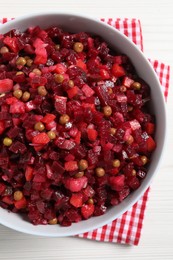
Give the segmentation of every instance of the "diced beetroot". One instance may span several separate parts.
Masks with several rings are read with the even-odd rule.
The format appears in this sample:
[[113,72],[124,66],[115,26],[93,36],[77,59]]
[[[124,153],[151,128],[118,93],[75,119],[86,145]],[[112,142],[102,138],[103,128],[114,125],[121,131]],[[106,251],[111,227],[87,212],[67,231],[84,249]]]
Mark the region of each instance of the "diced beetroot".
[[60,64],[56,64],[55,72],[59,74],[64,74],[65,73],[67,69],[63,64],[59,63]]
[[62,96],[57,96],[56,94],[55,99],[55,108],[58,113],[62,114],[66,114],[66,108],[67,98]]
[[113,190],[120,191],[122,190],[125,184],[125,177],[124,175],[120,175],[115,177],[110,177],[109,180],[110,185]]
[[138,155],[134,156],[132,156],[132,160],[135,164],[135,165],[139,166],[143,166],[143,163],[140,156]]
[[39,200],[36,202],[36,206],[39,212],[43,214],[45,213],[45,203],[41,200]]
[[155,150],[156,146],[156,143],[150,135],[149,138],[147,140],[147,148],[148,152],[153,152],[151,151]]
[[116,77],[120,77],[125,75],[125,71],[123,67],[122,66],[115,63],[114,65],[113,63],[112,70],[112,74]]
[[47,113],[41,120],[43,123],[48,124],[52,122],[56,117],[54,114],[51,114]]
[[25,106],[26,112],[32,111],[33,110],[37,108],[36,104],[34,104],[32,100],[27,102],[26,101]]
[[88,103],[84,103],[83,101],[82,106],[83,108],[87,108],[91,109],[92,112],[96,111],[95,106],[95,104]]
[[6,36],[3,41],[5,45],[6,44],[13,52],[17,53],[19,49],[18,46],[18,41],[16,37],[12,37]]
[[27,181],[31,181],[31,178],[32,180],[34,170],[33,167],[32,167],[28,165],[26,168],[25,173],[26,182]]
[[14,126],[18,126],[21,122],[20,118],[12,118],[12,119]]
[[6,98],[6,102],[9,106],[10,105],[18,102],[18,99],[14,97],[8,97],[10,98]]
[[103,106],[107,105],[108,101],[108,94],[106,90],[103,86],[97,86],[96,88],[95,86],[95,91],[98,96],[98,97],[100,101]]
[[132,189],[136,190],[140,185],[139,179],[135,176],[130,177],[127,181],[128,184]]
[[76,208],[78,208],[82,206],[83,202],[83,197],[82,193],[73,193],[70,199],[70,204],[71,204]]
[[81,209],[81,213],[84,219],[87,219],[93,215],[95,208],[96,207],[92,204],[87,204],[83,205]]
[[117,144],[113,146],[112,150],[117,153],[120,153],[121,152],[123,147],[122,144]]
[[52,165],[52,169],[54,172],[58,172],[59,174],[63,174],[65,170],[63,166],[57,161],[54,161]]
[[52,130],[52,131],[56,130],[57,123],[54,121],[51,122],[46,124],[46,129],[48,130]]
[[78,93],[79,88],[76,86],[74,86],[74,87],[67,90],[67,92],[69,99],[71,99],[77,95]]
[[26,113],[25,112],[25,104],[23,102],[19,101],[10,105],[10,113],[15,114],[19,113],[20,114]]
[[7,166],[9,162],[9,158],[8,158],[6,154],[6,156],[2,154],[0,154],[0,166],[2,167],[3,166]]
[[5,128],[5,125],[3,120],[0,120],[0,135],[4,132]]
[[5,191],[6,187],[6,185],[5,184],[0,182],[0,195]]
[[14,202],[15,208],[20,209],[25,208],[27,204],[27,202],[24,196],[21,200],[17,201]]
[[107,208],[107,207],[101,204],[102,205],[96,205],[95,208],[94,212],[94,216],[98,216],[102,215],[106,212]]
[[79,58],[76,62],[76,66],[80,67],[80,68],[86,72],[87,72],[87,68],[86,63],[85,63],[80,59]]
[[95,129],[87,129],[88,139],[93,142],[97,139],[98,133]]
[[110,75],[108,71],[104,69],[101,69],[100,72],[101,77],[103,80],[111,78],[110,77]]
[[61,140],[61,136],[60,138],[57,138],[55,142],[55,143],[59,148],[63,149],[70,150],[74,148],[76,144],[75,143],[73,140]]
[[126,102],[127,102],[127,98],[125,94],[121,93],[121,95],[119,92],[116,96],[116,98],[119,103]]
[[52,178],[53,174],[53,172],[51,168],[47,163],[46,166],[46,170],[47,178],[50,179]]
[[12,197],[13,196],[3,196],[2,201],[7,204],[9,205],[13,205],[14,201]]
[[26,145],[23,143],[18,141],[14,141],[16,142],[13,142],[9,149],[11,152],[16,153],[24,154],[27,150]]
[[130,189],[127,187],[124,188],[120,191],[118,193],[120,202],[124,200],[130,193]]
[[109,169],[109,173],[112,175],[117,175],[119,172],[119,168],[114,168],[110,170]]
[[99,154],[95,153],[92,149],[88,151],[88,161],[89,165],[94,165],[98,163],[98,155]]
[[39,144],[44,145],[48,143],[49,143],[50,140],[47,134],[45,133],[41,133],[37,135],[32,138],[32,143],[35,144]]
[[13,86],[13,80],[7,78],[5,79],[0,80],[0,94],[8,92],[12,90]]
[[123,82],[122,82],[125,87],[130,88],[134,81],[135,80],[133,80],[130,78],[126,76],[123,78]]
[[115,146],[111,143],[109,142],[105,144],[104,149],[109,151],[110,150]]
[[44,190],[42,190],[40,194],[43,199],[47,201],[49,201],[51,199],[53,192],[53,190],[48,188]]
[[36,49],[35,50],[36,58],[35,56],[34,63],[39,65],[40,64],[45,64],[47,61],[47,52],[45,48],[45,44],[44,43],[41,39],[37,38],[34,43],[35,44],[33,44]]
[[115,112],[113,115],[113,117],[111,117],[111,120],[115,127],[117,127],[121,125],[124,121],[124,117],[122,113],[118,112]]
[[15,127],[10,129],[8,132],[8,136],[13,139],[14,137],[15,139],[16,135],[17,137],[20,132],[20,128],[19,128],[15,126]]
[[131,128],[127,129],[126,128],[123,139],[124,141],[128,141],[130,136],[131,136],[131,132],[132,132]]
[[[35,89],[40,86],[44,86],[47,82],[47,78],[43,76],[35,75],[35,73],[33,77],[30,77],[30,84],[33,89]],[[38,96],[36,97],[41,99],[41,97]]]
[[70,130],[69,132],[68,132],[71,137],[76,137],[76,136],[78,132],[78,128],[73,126]]
[[118,56],[114,56],[114,62],[119,65],[123,63],[124,57],[121,55],[116,55]]
[[88,186],[84,189],[83,190],[83,195],[84,193],[86,197],[89,198],[93,197],[95,195],[95,191],[90,185],[86,185]]
[[41,115],[35,115],[34,117],[37,122],[41,121],[43,118],[43,116]]
[[147,124],[146,122],[145,128],[146,132],[150,135],[152,135],[154,133],[155,129],[155,124],[148,122]]
[[78,169],[78,166],[77,161],[69,161],[64,163],[66,164],[64,166],[66,171],[74,171]]
[[86,97],[90,97],[94,95],[95,92],[94,92],[92,88],[90,88],[87,84],[83,84],[85,85],[82,87],[82,90]]
[[37,183],[42,183],[46,182],[46,176],[45,176],[41,174],[35,174],[33,178],[33,182],[37,182],[35,183],[39,182]]
[[69,154],[63,159],[68,162],[70,161],[74,161],[75,157],[73,156],[75,155]]
[[81,132],[79,130],[77,134],[74,139],[74,140],[76,144],[80,144],[81,140]]
[[141,127],[140,123],[135,119],[133,120],[131,120],[130,123],[131,129],[134,130],[140,129]]
[[69,178],[65,179],[65,187],[71,191],[72,192],[78,192],[80,191],[87,186],[87,181],[88,181],[86,177],[84,175],[83,177],[75,179],[76,178]]

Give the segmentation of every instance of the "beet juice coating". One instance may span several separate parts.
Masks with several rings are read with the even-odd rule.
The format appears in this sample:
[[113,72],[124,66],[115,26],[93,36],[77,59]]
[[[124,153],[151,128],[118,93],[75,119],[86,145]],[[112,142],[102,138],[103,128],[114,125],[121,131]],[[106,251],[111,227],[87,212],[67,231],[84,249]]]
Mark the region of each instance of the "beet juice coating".
[[0,206],[11,211],[26,214],[33,224],[59,224],[63,226],[68,226],[75,222],[104,214],[108,208],[119,203],[140,186],[142,180],[146,175],[151,156],[156,146],[154,139],[155,125],[154,118],[147,109],[147,104],[150,99],[150,88],[137,74],[129,59],[126,55],[112,51],[104,40],[97,36],[93,36],[88,33],[82,32],[74,34],[64,31],[58,27],[53,27],[43,30],[37,27],[27,29],[24,33],[14,30],[4,35],[0,35]]

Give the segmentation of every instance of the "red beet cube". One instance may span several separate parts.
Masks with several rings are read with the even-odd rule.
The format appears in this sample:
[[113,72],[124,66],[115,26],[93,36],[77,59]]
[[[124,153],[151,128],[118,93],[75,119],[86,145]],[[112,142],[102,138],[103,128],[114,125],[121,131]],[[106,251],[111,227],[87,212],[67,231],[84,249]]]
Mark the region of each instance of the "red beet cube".
[[48,143],[49,143],[50,140],[47,134],[45,133],[39,133],[39,134],[33,137],[32,139],[32,143],[35,144],[39,144],[44,145]]
[[125,177],[124,175],[120,175],[115,177],[110,177],[109,180],[110,185],[112,189],[118,191],[122,190],[125,184]]
[[32,167],[28,165],[26,168],[25,173],[26,182],[27,181],[31,181],[31,178],[32,180],[34,170],[33,167]]
[[101,77],[103,80],[111,78],[110,77],[110,75],[108,71],[104,69],[101,69],[100,72]]
[[134,81],[135,80],[133,80],[130,78],[126,76],[126,77],[123,78],[123,82],[122,83],[126,88],[130,88]]
[[56,117],[54,114],[51,114],[47,113],[41,120],[43,123],[48,124],[52,122]]
[[55,108],[58,113],[62,114],[66,114],[66,108],[67,98],[62,96],[57,96],[56,94],[55,99]]
[[5,125],[3,120],[0,120],[0,134],[2,134],[3,133],[5,129]]
[[44,46],[45,45],[43,41],[41,39],[37,38],[34,43],[35,51],[36,56],[34,60],[34,63],[37,64],[45,64],[47,61],[47,52]]
[[81,209],[81,213],[84,219],[87,219],[93,215],[95,208],[96,207],[92,204],[87,204],[83,205]]
[[76,193],[73,193],[70,199],[70,205],[71,203],[74,207],[78,208],[82,206],[83,202],[83,197],[82,193],[78,193],[80,192]]
[[3,41],[5,45],[6,44],[13,52],[17,53],[19,49],[18,46],[18,39],[16,37],[12,37],[6,36]]
[[98,133],[95,129],[87,129],[87,131],[88,139],[93,142],[97,139]]
[[147,140],[147,148],[148,152],[153,152],[151,151],[155,150],[156,146],[156,142],[154,140],[150,135],[149,138]]
[[145,128],[146,132],[150,135],[152,135],[154,133],[155,129],[155,124],[148,122],[147,124],[146,122]]
[[65,187],[71,191],[72,192],[78,192],[80,191],[87,186],[87,181],[88,181],[86,177],[84,175],[83,177],[75,179],[76,178],[69,178],[65,179]]
[[8,79],[4,79],[0,80],[0,94],[3,93],[5,93],[11,91],[13,87],[13,80],[6,78]]
[[113,75],[116,77],[120,77],[125,75],[125,71],[123,67],[122,66],[115,63],[114,63],[112,67],[112,71],[111,69]]
[[15,208],[20,209],[25,208],[27,204],[27,202],[24,196],[21,200],[17,201],[14,202]]
[[21,114],[25,113],[25,104],[23,102],[19,101],[16,102],[10,105],[10,113],[13,114],[18,114],[16,113]]
[[78,93],[79,88],[76,86],[74,86],[74,87],[67,90],[67,92],[69,99],[71,99],[77,95]]
[[87,72],[87,68],[86,63],[85,63],[80,59],[79,58],[76,62],[76,66],[80,67],[80,68],[86,72]]
[[82,87],[82,90],[86,97],[90,97],[94,95],[95,92],[94,92],[92,88],[90,88],[87,84],[83,84],[85,85]]
[[64,166],[66,171],[74,171],[78,169],[78,166],[77,161],[69,161],[64,163],[66,164]]
[[6,187],[7,186],[3,183],[0,183],[0,195],[5,191]]
[[67,69],[66,66],[62,65],[64,64],[58,63],[60,64],[56,64],[55,72],[59,74],[64,74],[65,73]]

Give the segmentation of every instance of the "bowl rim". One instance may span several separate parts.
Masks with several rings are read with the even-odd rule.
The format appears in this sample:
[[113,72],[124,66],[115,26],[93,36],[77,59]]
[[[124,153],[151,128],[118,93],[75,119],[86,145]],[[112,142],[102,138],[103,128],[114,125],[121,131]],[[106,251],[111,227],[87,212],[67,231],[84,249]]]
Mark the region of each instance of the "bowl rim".
[[[123,40],[128,42],[140,55],[143,61],[146,63],[153,75],[153,77],[158,86],[160,86],[159,90],[161,95],[163,111],[165,127],[164,126],[163,139],[161,153],[160,158],[159,156],[159,161],[154,169],[154,172],[147,183],[140,186],[140,190],[133,200],[124,207],[116,216],[117,219],[119,217],[129,209],[139,200],[150,185],[153,178],[157,173],[163,159],[166,144],[167,136],[167,119],[165,103],[164,97],[158,77],[151,64],[140,49],[126,36],[117,29],[89,15],[80,14],[76,12],[56,11],[48,11],[44,12],[40,11],[41,12],[35,12],[26,14],[18,17],[13,20],[11,20],[4,24],[0,25],[0,31],[7,29],[5,28],[11,26],[14,24],[22,22],[24,20],[35,18],[39,16],[51,16],[55,15],[66,16],[72,16],[78,18],[90,20],[96,24],[102,24],[103,27],[115,33],[116,32]],[[43,232],[35,229],[34,232],[28,229],[19,227],[14,225],[13,223],[9,223],[7,219],[2,220],[0,216],[0,223],[14,230],[29,234],[42,236],[53,237],[62,237],[74,235],[77,235],[78,233],[72,230],[68,229],[68,233],[64,234],[57,233]],[[87,232],[91,230],[96,229],[107,224],[116,218],[113,216],[105,220],[101,220],[95,223],[94,227],[88,228],[87,225],[80,229],[80,233]],[[79,225],[79,223],[75,223],[74,225]],[[88,221],[87,219],[82,222]],[[96,220],[100,217],[96,217]],[[63,229],[67,229],[64,226]]]

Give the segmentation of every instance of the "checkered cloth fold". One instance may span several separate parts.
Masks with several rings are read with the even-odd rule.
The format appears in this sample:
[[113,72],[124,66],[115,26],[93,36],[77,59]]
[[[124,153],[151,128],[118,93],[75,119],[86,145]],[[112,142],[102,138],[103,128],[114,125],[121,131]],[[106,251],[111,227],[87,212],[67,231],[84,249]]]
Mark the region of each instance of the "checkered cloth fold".
[[[134,245],[138,245],[141,234],[143,223],[146,206],[147,200],[148,202],[149,188],[147,190],[137,203],[136,203],[127,211],[121,216],[110,223],[92,231],[77,235],[79,236],[77,237],[91,239],[99,241],[112,242]],[[113,19],[112,18],[106,19],[102,18],[101,21],[105,22],[119,30],[132,40],[142,51],[143,49],[143,41],[141,25],[139,20],[135,19],[129,19],[127,18],[123,19],[119,18]],[[163,88],[163,92],[166,100],[168,95],[169,84],[170,70],[170,66],[155,60],[154,61],[150,60],[150,61],[156,72],[160,80],[160,82]],[[11,19],[4,18],[0,19],[0,23],[9,22],[7,21]]]

